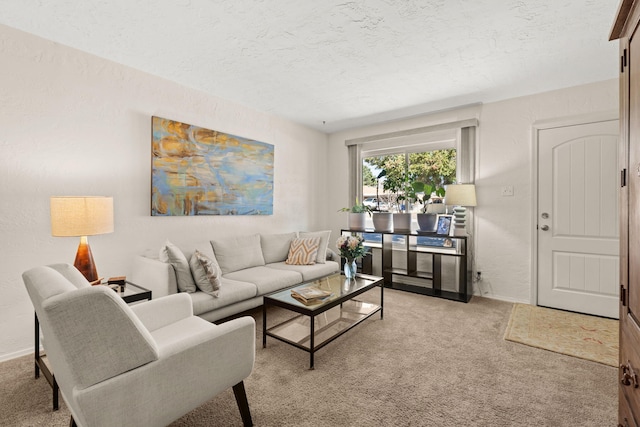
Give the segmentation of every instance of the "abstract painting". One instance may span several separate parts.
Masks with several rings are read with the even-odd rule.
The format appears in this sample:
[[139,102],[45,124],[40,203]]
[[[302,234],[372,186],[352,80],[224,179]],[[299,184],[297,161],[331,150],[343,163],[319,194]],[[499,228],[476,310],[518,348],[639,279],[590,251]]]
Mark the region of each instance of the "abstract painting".
[[152,183],[151,216],[237,215],[273,215],[273,191],[274,149],[273,145],[158,117],[152,117]]

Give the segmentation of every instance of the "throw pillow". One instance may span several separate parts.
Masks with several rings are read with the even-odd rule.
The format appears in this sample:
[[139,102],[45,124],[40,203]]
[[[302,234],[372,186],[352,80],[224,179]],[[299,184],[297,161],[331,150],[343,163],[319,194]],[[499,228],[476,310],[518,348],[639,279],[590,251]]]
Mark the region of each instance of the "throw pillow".
[[260,238],[262,251],[263,253],[265,263],[267,264],[285,261],[288,255],[290,246],[293,239],[297,237],[295,232],[279,234],[261,234]]
[[214,297],[218,297],[220,286],[220,280],[221,272],[217,263],[213,260],[196,249],[194,253],[191,257],[189,262],[191,269],[197,288],[204,292],[213,296]]
[[190,266],[185,256],[179,248],[167,240],[164,246],[161,248],[159,257],[161,261],[171,263],[176,273],[178,291],[190,293],[196,292],[196,286],[192,276]]
[[327,231],[309,232],[299,232],[298,237],[301,238],[307,238],[320,237],[320,244],[318,250],[316,262],[318,263],[325,264],[326,262],[326,253],[328,246],[331,230],[325,230]]
[[316,263],[318,250],[320,244],[320,240],[319,236],[314,238],[297,238],[292,241],[287,259],[285,262],[290,265],[312,265]]
[[252,267],[265,265],[265,263],[260,243],[260,234],[244,236],[238,236],[217,240],[211,241],[212,246],[217,260],[223,274],[227,274],[236,271]]

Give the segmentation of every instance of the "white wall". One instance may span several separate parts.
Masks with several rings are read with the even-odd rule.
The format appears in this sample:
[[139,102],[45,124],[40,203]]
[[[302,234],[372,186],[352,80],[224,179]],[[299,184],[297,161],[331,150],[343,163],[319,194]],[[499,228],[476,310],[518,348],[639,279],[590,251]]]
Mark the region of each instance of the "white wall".
[[[0,235],[2,247],[0,272],[0,361],[33,351],[33,310],[21,279],[22,271],[35,266],[58,262],[73,262],[78,242],[78,238],[54,238],[50,236],[49,199],[50,195],[105,195],[115,197],[115,233],[89,238],[99,274],[105,277],[129,274],[132,256],[149,250],[155,252],[166,238],[180,245],[235,233],[280,232],[304,229],[318,229],[324,226],[324,202],[327,191],[325,175],[327,138],[324,134],[264,113],[189,89],[176,84],[0,25],[0,186],[2,201],[0,208]],[[151,121],[152,114],[269,143],[275,145],[274,214],[269,216],[150,217]]]
[[[476,270],[482,271],[483,280],[475,286],[475,291],[485,296],[513,301],[530,302],[532,279],[531,270],[531,234],[534,226],[532,215],[533,198],[532,189],[532,126],[536,121],[609,111],[618,109],[618,83],[616,79],[607,81],[528,96],[447,112],[429,115],[341,132],[330,135],[329,157],[331,197],[326,207],[330,225],[336,235],[346,224],[346,214],[335,213],[340,207],[349,206],[347,180],[347,153],[344,140],[471,118],[477,118],[479,122],[477,143],[476,178],[478,205],[475,209],[475,260]],[[501,186],[514,186],[514,197],[501,197]]]

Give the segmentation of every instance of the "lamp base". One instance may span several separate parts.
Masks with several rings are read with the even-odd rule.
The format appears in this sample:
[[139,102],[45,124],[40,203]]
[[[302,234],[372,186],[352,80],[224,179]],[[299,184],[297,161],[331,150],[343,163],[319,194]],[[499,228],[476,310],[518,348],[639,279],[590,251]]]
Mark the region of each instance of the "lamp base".
[[98,275],[90,247],[86,236],[81,236],[80,241],[76,255],[74,265],[90,283],[98,281]]
[[466,235],[465,225],[466,219],[466,207],[458,206],[453,209],[454,223],[454,231],[453,236],[462,236]]
[[461,226],[456,224],[454,227],[454,230],[453,235],[456,236],[463,236],[467,235],[466,230],[464,226],[464,224]]

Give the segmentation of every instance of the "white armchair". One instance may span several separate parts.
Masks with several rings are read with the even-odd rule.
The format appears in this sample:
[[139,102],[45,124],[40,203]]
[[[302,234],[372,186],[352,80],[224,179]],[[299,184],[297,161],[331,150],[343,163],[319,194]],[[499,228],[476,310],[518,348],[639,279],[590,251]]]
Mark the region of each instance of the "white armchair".
[[216,325],[193,315],[190,297],[185,294],[175,294],[129,307],[115,292],[105,286],[90,286],[72,265],[59,264],[34,268],[23,273],[23,279],[33,304],[46,340],[45,349],[63,397],[72,414],[73,422],[80,426],[165,426],[229,388],[233,388],[244,425],[252,425],[243,381],[252,372],[255,356],[255,321],[249,316]]

